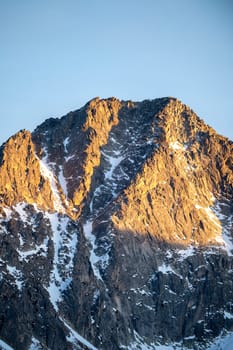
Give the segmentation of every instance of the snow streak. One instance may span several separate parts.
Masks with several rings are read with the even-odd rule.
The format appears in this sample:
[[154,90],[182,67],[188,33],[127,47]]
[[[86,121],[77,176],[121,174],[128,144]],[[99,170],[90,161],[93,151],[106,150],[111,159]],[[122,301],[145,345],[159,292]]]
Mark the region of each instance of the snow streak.
[[60,318],[61,320],[68,329],[69,329],[70,333],[68,337],[67,336],[67,340],[73,344],[76,342],[78,346],[79,342],[80,343],[86,347],[90,350],[99,350],[95,347],[78,333],[69,325],[68,324],[64,319]]
[[57,303],[62,300],[62,293],[70,284],[72,280],[73,262],[74,257],[76,249],[77,241],[77,234],[74,232],[71,234],[68,233],[68,223],[70,219],[67,217],[62,217],[57,213],[52,214],[46,213],[46,215],[50,222],[53,234],[52,241],[53,239],[54,253],[53,264],[53,268],[50,274],[50,281],[49,285],[47,289],[49,293],[51,301],[56,311],[58,311],[58,307]]

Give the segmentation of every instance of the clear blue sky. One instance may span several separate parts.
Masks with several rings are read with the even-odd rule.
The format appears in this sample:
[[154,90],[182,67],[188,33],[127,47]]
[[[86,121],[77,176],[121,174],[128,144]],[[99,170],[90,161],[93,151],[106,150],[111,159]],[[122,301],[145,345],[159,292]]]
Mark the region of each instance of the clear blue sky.
[[21,128],[32,130],[48,117],[59,117],[72,110],[79,108],[90,99],[96,96],[103,98],[113,96],[123,99],[141,100],[147,98],[151,99],[164,96],[175,96],[195,110],[197,114],[220,133],[233,139],[233,0],[0,0],[0,105],[1,125],[0,144]]

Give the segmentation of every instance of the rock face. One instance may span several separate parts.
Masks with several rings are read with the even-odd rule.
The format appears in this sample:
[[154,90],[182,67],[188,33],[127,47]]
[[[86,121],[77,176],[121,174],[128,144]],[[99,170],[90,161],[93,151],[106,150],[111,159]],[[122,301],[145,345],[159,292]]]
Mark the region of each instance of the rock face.
[[233,331],[233,147],[232,142],[218,134],[201,120],[190,108],[173,98],[165,98],[142,102],[120,101],[114,98],[103,100],[96,98],[79,110],[68,114],[60,119],[48,119],[32,133],[23,130],[8,140],[0,149],[0,340],[0,348],[10,346],[15,350],[30,349],[99,349],[108,350],[131,349],[155,349],[160,345],[167,345],[175,349],[207,349],[217,336]]

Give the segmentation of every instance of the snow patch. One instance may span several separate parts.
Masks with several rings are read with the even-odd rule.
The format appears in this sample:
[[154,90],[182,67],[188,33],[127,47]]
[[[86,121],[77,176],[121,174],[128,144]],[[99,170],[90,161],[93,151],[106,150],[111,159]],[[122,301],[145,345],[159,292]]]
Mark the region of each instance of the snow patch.
[[56,213],[52,214],[46,213],[46,215],[50,221],[53,234],[52,240],[53,240],[54,249],[53,268],[50,274],[50,281],[49,285],[47,289],[49,293],[51,301],[56,311],[58,311],[57,303],[62,300],[62,293],[70,284],[72,280],[73,262],[74,257],[76,249],[77,241],[77,235],[74,231],[71,236],[71,234],[67,232],[67,226],[69,221],[69,217],[61,217]]
[[10,266],[8,265],[6,266],[9,274],[14,277],[15,281],[15,283],[19,291],[21,291],[23,286],[23,276],[22,272],[15,267],[16,266]]
[[143,338],[135,331],[134,330],[135,341],[128,346],[121,345],[120,348],[121,349],[132,350],[180,350],[184,349],[180,343],[175,343],[167,345],[155,344],[156,343],[146,344]]
[[64,158],[66,162],[66,163],[70,160],[75,158],[75,155],[71,155],[71,156],[64,157]]
[[105,172],[105,179],[110,180],[110,182],[113,178],[113,174],[118,165],[119,165],[124,158],[124,157],[120,155],[120,151],[115,151],[115,158],[114,156],[110,156],[105,153],[102,151],[103,156],[106,158],[110,165],[110,169],[109,170]]
[[86,238],[90,244],[90,261],[92,268],[93,271],[95,275],[98,279],[102,280],[102,278],[100,274],[99,267],[100,266],[105,269],[109,262],[109,258],[108,254],[105,254],[101,256],[98,256],[95,252],[95,251],[97,247],[96,242],[95,244],[96,239],[95,235],[92,233],[93,229],[93,225],[92,220],[88,220],[83,226],[83,231]]
[[184,340],[193,340],[197,337],[194,335],[193,336],[189,336],[184,338]]
[[36,338],[32,337],[31,344],[28,350],[40,350],[42,349],[41,344]]
[[67,146],[69,143],[69,137],[66,137],[64,141],[63,140],[64,149],[66,153],[68,152],[67,147]]
[[[231,214],[227,215],[223,214],[222,210],[222,206],[229,207],[228,203],[216,201],[213,207],[203,207],[197,204],[194,206],[199,210],[204,210],[209,218],[214,224],[218,230],[221,229],[221,234],[218,234],[215,238],[216,243],[220,244],[226,251],[229,256],[233,256],[233,241],[230,233],[231,231],[233,220],[233,215]],[[211,200],[212,198],[213,202],[215,199],[212,194]]]
[[170,273],[174,273],[174,271],[171,267],[170,265],[165,265],[165,263],[162,263],[164,264],[158,267],[158,271],[163,273],[164,274]]
[[89,247],[90,255],[89,260],[94,274],[97,278],[98,279],[103,281],[100,272],[100,268],[105,270],[109,263],[109,258],[108,249],[110,248],[110,244],[106,244],[106,242],[102,245],[102,249],[104,246],[105,252],[101,255],[97,255],[96,252],[97,248],[98,250],[98,246],[96,243],[96,238],[94,234],[93,233],[93,225],[94,217],[97,217],[101,208],[100,209],[101,205],[96,209],[95,207],[94,209],[94,202],[96,197],[100,196],[105,187],[102,183],[101,185],[96,188],[93,194],[89,207],[90,210],[89,215],[89,219],[83,225],[83,232],[86,239],[89,243]]
[[42,160],[38,158],[38,159],[40,166],[40,171],[43,177],[47,179],[49,181],[53,196],[54,208],[57,212],[59,212],[64,213],[65,211],[60,198],[60,194],[58,189],[57,186],[57,181],[53,173],[49,168],[49,166],[46,162],[47,158],[47,156]]
[[[233,240],[231,236],[231,231],[233,223],[233,215],[230,209],[230,205],[226,202],[221,202],[221,204],[218,200],[213,207],[213,211],[218,219],[221,223],[222,230],[222,234],[216,238],[216,241],[222,245],[225,249],[227,252],[228,256],[233,256]],[[229,211],[229,215],[223,214],[223,209],[224,207],[226,213],[227,209]]]
[[89,208],[90,206],[90,211],[92,214],[93,210],[93,204],[95,197],[101,193],[101,187],[104,185],[100,185],[100,186],[96,188],[93,194],[92,200],[91,200],[90,204]]
[[12,214],[12,210],[10,208],[4,207],[3,208],[3,209],[5,213],[6,216],[5,221],[11,220],[10,219]]
[[65,179],[62,166],[60,164],[59,170],[59,174],[58,179],[64,194],[65,194],[66,198],[67,196],[67,186],[66,179]]
[[0,349],[5,350],[15,350],[5,342],[4,341],[0,339]]
[[233,346],[232,347],[233,341],[233,332],[232,332],[222,336],[222,335],[217,338],[216,339],[213,343],[213,344],[209,346],[206,350],[232,350]]
[[218,219],[214,213],[211,209],[210,207],[203,207],[197,204],[195,205],[196,209],[200,210],[204,210],[209,218],[218,228],[222,228],[222,227]]
[[184,150],[184,148],[182,144],[180,142],[176,141],[174,142],[170,142],[169,144],[169,148],[173,149],[174,150]]
[[189,246],[185,249],[182,249],[178,250],[178,253],[180,257],[179,258],[180,262],[181,261],[187,258],[187,257],[191,256],[195,254],[195,250],[193,246],[189,245],[191,246]]
[[[20,261],[24,260],[27,262],[28,262],[28,258],[33,255],[47,256],[48,244],[48,238],[45,238],[43,243],[39,245],[38,245],[33,249],[25,251],[24,251],[17,249],[17,251],[19,255],[19,259]],[[21,247],[22,245],[22,240],[20,243]],[[21,240],[23,239],[20,236]]]
[[140,288],[131,288],[130,291],[136,294],[138,294],[150,296],[151,294],[150,292],[145,290],[146,289]]
[[100,295],[100,291],[98,289],[96,290],[95,291],[93,297],[93,306],[95,304]]
[[17,203],[17,205],[13,206],[13,209],[19,214],[20,218],[23,222],[26,222],[28,219],[28,217],[26,213],[25,212],[25,208],[27,204],[22,202],[21,203]]
[[227,319],[233,319],[233,314],[226,311],[224,311],[224,318]]
[[164,262],[162,265],[158,267],[158,271],[164,273],[162,274],[167,274],[171,273],[176,275],[177,276],[181,279],[183,279],[183,277],[174,270],[170,265],[166,265]]
[[64,319],[60,318],[60,319],[69,330],[70,332],[69,336],[67,338],[68,341],[72,343],[72,344],[76,342],[86,346],[89,350],[99,350],[95,347],[88,341],[84,338],[78,333],[69,325],[68,324]]

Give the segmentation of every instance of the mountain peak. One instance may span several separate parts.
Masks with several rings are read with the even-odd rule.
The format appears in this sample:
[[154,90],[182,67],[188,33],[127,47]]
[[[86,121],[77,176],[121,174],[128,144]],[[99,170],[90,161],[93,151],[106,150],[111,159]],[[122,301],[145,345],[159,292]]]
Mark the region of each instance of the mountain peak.
[[49,118],[32,132],[22,130],[2,145],[0,152],[0,256],[0,338],[16,350],[32,348],[58,350],[102,349],[107,350],[155,348],[160,345],[180,349],[197,348],[204,350],[213,339],[224,331],[233,329],[232,303],[233,251],[232,223],[233,215],[232,201],[233,197],[233,144],[204,123],[190,108],[175,98],[167,97],[139,102],[121,101],[113,97],[106,99],[94,98],[83,107],[60,118]]

